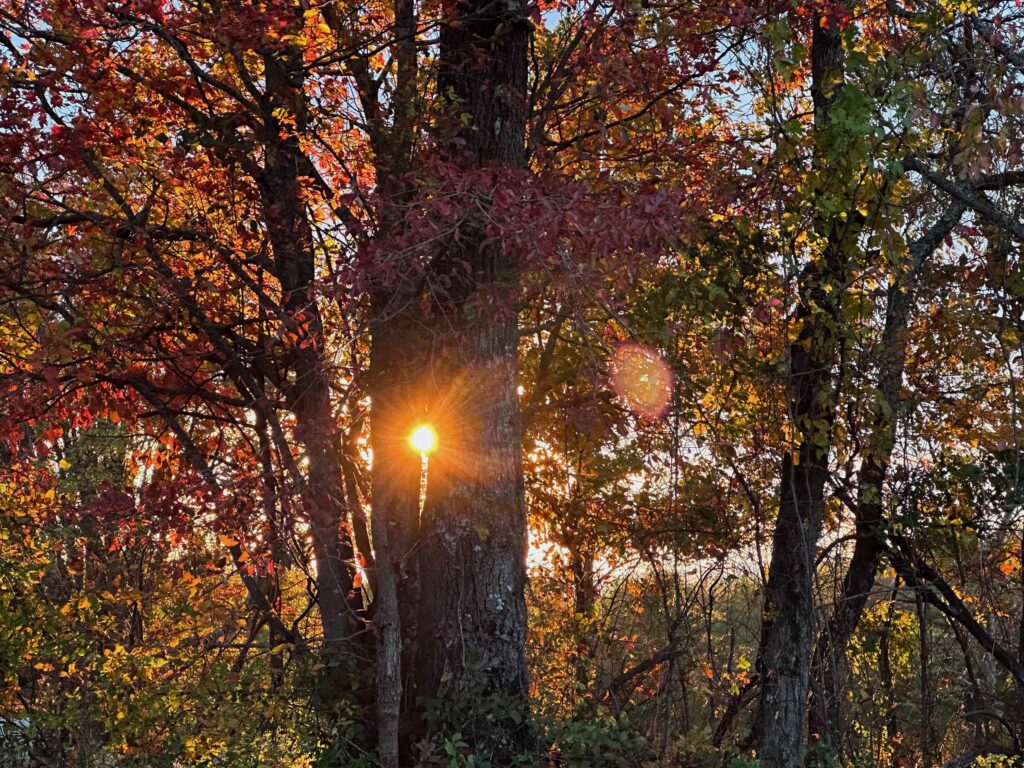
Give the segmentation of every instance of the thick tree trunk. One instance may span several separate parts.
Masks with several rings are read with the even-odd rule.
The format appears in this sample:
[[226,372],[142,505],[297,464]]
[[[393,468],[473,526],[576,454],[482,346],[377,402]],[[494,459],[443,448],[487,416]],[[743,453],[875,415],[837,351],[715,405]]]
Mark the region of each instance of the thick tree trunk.
[[[529,744],[524,718],[527,710],[525,577],[526,530],[521,459],[521,431],[517,391],[517,321],[515,313],[519,280],[517,257],[485,234],[484,224],[470,211],[456,239],[439,261],[434,294],[437,332],[431,374],[444,392],[432,405],[432,417],[440,431],[440,447],[431,458],[419,554],[420,597],[418,693],[438,704],[439,729],[458,728],[471,747],[497,766],[506,765]],[[457,132],[466,169],[525,165],[527,54],[531,28],[521,4],[469,0],[452,4],[441,32],[438,91],[451,101],[452,110],[470,118]]]
[[806,717],[813,610],[811,588],[814,572],[815,543],[820,533],[826,458],[813,456],[819,449],[812,444],[801,450],[799,465],[788,455],[783,462],[782,500],[773,543],[773,554],[768,582],[758,671],[761,682],[760,700],[754,726],[757,756],[764,764],[773,768],[792,768],[803,763],[803,740]]
[[[457,381],[462,391],[457,418],[468,427],[450,447],[459,454],[448,459],[445,449],[438,451],[437,464],[447,459],[458,468],[448,472],[443,468],[429,476],[420,562],[419,691],[426,697],[441,701],[470,718],[468,733],[475,748],[493,750],[492,763],[503,765],[526,744],[521,720],[526,708],[526,671],[524,649],[526,631],[525,582],[526,530],[521,481],[519,428],[515,386],[515,322],[510,321],[482,330],[460,350],[466,374]],[[488,708],[504,714],[489,723],[485,718]],[[452,432],[442,432],[442,439],[451,439]]]
[[[802,279],[799,308],[795,320],[800,332],[790,346],[789,395],[788,413],[799,446],[785,456],[782,463],[779,513],[774,534],[771,564],[766,588],[758,671],[761,682],[759,706],[754,721],[753,733],[758,759],[771,768],[794,768],[803,763],[814,605],[812,595],[817,541],[820,535],[835,411],[835,371],[841,346],[840,304],[848,262],[847,251],[856,236],[839,220],[817,220],[816,229],[825,241],[823,253],[812,262]],[[815,195],[834,184],[831,177],[843,175],[829,167],[836,137],[832,135],[829,113],[841,90],[844,62],[841,34],[835,27],[826,27],[818,20],[812,42],[812,93],[815,109]]]

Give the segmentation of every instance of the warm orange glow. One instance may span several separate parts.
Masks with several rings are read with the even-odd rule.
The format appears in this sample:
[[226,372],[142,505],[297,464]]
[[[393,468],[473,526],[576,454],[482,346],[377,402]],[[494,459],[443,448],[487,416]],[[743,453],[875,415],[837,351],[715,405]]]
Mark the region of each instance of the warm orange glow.
[[656,351],[636,344],[623,344],[615,351],[612,362],[612,387],[631,410],[640,415],[650,418],[655,418],[661,415],[667,407],[672,392],[673,382],[671,372],[666,363]]
[[437,444],[437,433],[430,425],[424,424],[419,426],[410,434],[409,441],[410,446],[422,454],[428,454],[436,448]]

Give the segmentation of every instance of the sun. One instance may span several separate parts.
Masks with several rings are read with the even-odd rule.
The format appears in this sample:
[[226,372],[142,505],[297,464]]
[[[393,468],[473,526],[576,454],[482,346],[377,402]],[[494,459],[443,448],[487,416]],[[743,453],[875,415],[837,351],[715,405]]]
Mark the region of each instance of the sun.
[[409,437],[409,443],[412,448],[418,451],[422,454],[429,454],[436,448],[438,439],[436,431],[430,425],[422,424],[415,428]]

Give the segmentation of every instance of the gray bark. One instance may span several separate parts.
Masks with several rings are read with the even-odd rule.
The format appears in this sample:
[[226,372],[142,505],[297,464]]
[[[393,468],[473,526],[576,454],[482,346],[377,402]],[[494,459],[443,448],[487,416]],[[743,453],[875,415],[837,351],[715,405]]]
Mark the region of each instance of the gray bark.
[[[782,460],[780,504],[773,540],[771,563],[766,591],[757,669],[761,683],[759,704],[752,728],[758,759],[771,768],[794,768],[803,764],[813,620],[812,588],[817,543],[821,530],[832,428],[835,417],[835,372],[841,346],[839,301],[848,265],[847,240],[855,239],[838,220],[822,219],[814,224],[826,241],[824,253],[810,265],[802,279],[796,321],[801,331],[790,347],[788,414],[799,445]],[[841,91],[845,57],[839,31],[817,22],[812,41],[812,94],[815,110],[815,172],[820,184],[831,174],[827,152],[832,140],[829,113]]]
[[[465,716],[461,723],[438,723],[441,729],[458,727],[473,751],[483,754],[494,765],[507,765],[530,744],[523,718],[527,711],[525,578],[526,530],[521,459],[521,431],[517,389],[517,320],[514,313],[519,281],[517,257],[485,236],[483,223],[470,211],[462,226],[461,235],[437,261],[433,294],[436,335],[431,374],[444,393],[432,405],[432,417],[440,432],[440,448],[431,460],[419,553],[420,604],[417,675],[419,694]],[[449,99],[453,112],[470,117],[456,132],[455,150],[467,170],[488,166],[515,168],[525,165],[527,52],[532,29],[521,3],[493,3],[488,0],[469,0],[456,4],[441,31],[438,91]]]

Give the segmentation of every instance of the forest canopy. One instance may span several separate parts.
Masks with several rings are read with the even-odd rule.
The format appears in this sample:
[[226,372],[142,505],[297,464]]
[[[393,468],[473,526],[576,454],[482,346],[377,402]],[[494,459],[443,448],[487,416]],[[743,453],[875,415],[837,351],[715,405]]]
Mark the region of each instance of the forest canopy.
[[1012,0],[0,0],[0,767],[755,768],[1018,766],[1024,732],[1024,261],[1024,9]]

